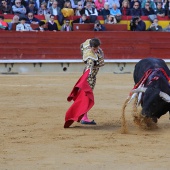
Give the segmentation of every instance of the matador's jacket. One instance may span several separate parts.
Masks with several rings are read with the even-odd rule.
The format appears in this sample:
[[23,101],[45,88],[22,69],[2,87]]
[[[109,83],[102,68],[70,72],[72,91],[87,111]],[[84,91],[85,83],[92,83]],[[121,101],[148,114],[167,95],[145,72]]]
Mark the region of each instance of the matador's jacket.
[[99,70],[99,66],[100,67],[104,66],[104,54],[101,48],[98,48],[98,50],[95,54],[91,49],[90,44],[90,39],[87,39],[85,42],[80,45],[80,49],[82,54],[83,60],[85,62],[86,66],[84,70],[84,72],[89,69],[90,69],[90,72],[87,80],[91,88],[94,89],[96,82],[96,76]]

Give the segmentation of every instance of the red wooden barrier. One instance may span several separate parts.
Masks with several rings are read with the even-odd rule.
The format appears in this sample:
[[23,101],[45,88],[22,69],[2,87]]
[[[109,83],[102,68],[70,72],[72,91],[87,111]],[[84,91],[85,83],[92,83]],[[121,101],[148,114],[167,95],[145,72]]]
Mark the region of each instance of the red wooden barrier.
[[112,32],[108,31],[104,32],[96,32],[92,31],[86,32],[80,31],[82,32],[22,32],[4,31],[0,36],[0,59],[81,59],[80,50],[79,48],[81,43],[85,41],[86,39],[95,37],[100,38],[101,42],[102,42],[101,46],[104,51],[106,59],[138,59],[145,58],[150,56],[168,59],[170,58],[170,40],[169,42],[170,34],[167,32],[138,32],[124,31]]
[[[103,24],[103,25],[106,29],[106,31],[127,31],[127,24]],[[94,27],[94,24],[85,24],[73,23],[73,30],[76,31],[93,31]]]

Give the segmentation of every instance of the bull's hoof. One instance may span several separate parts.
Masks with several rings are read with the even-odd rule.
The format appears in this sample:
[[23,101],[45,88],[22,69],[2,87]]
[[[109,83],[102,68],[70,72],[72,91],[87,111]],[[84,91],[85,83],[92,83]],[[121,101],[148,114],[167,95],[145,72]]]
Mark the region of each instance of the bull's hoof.
[[158,120],[157,117],[152,117],[152,121],[155,123],[157,123]]

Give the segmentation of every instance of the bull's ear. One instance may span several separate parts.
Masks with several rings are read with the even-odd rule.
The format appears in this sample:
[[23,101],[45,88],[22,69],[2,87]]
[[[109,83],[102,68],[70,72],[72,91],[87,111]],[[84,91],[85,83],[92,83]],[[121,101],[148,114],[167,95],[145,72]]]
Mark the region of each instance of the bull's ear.
[[170,103],[170,96],[167,94],[161,91],[160,90],[159,96],[165,101],[169,103]]

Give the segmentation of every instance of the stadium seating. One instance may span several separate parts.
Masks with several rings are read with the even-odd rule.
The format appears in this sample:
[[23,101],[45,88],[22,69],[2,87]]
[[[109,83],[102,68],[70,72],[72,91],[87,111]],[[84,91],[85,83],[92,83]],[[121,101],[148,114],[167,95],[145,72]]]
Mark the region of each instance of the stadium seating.
[[[158,17],[159,23],[164,29],[168,24],[169,26],[169,17],[167,16],[163,17]],[[130,30],[129,23],[130,25],[130,21],[132,17],[133,16],[122,16],[122,19],[119,24],[125,24],[127,25],[127,29]],[[146,28],[148,28],[149,27],[151,23],[148,18],[147,16],[142,16],[141,18],[143,19],[146,24]],[[6,22],[10,22],[12,20],[13,16],[12,14],[8,14],[4,15],[4,17]],[[35,15],[35,17],[41,20],[45,21],[45,19],[44,15]],[[103,25],[104,21],[102,16],[98,16],[98,18],[96,19],[100,20],[101,24],[102,23]],[[73,16],[68,18],[72,21],[80,17],[78,16]],[[55,17],[55,21],[58,25],[59,30],[61,26],[60,26],[58,22],[57,17]],[[3,15],[2,13],[1,15]]]

